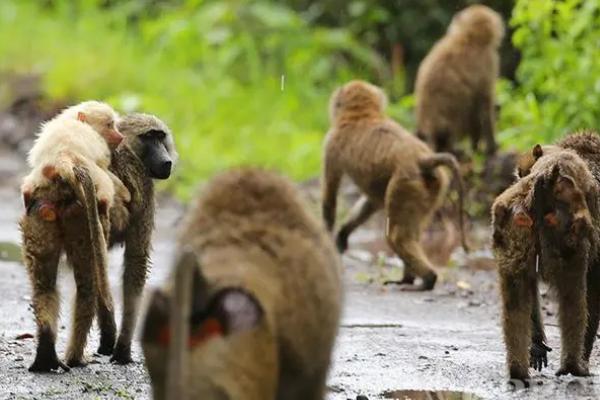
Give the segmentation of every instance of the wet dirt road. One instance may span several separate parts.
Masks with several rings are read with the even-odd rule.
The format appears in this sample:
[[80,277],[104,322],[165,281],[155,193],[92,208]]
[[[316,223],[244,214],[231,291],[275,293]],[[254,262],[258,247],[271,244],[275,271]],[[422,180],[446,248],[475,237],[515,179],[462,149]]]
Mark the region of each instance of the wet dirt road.
[[[498,299],[494,271],[488,268],[451,268],[443,271],[441,282],[433,293],[401,293],[395,288],[367,282],[372,278],[376,280],[383,274],[393,274],[398,267],[383,267],[376,261],[370,261],[368,253],[357,251],[355,242],[352,250],[344,258],[347,290],[344,315],[329,381],[329,400],[355,399],[357,395],[366,395],[370,400],[382,398],[384,392],[403,389],[454,390],[476,394],[483,399],[591,399],[600,397],[600,379],[577,379],[570,377],[555,378],[553,374],[559,363],[558,334],[553,315],[546,316],[550,345],[556,350],[550,354],[549,367],[542,373],[533,373],[534,384],[531,389],[514,391],[505,383],[504,352],[499,323]],[[24,267],[17,260],[13,262],[15,247],[0,247],[0,379],[0,399],[147,399],[151,396],[148,378],[142,363],[139,345],[134,346],[135,364],[127,366],[110,365],[107,357],[92,357],[98,342],[97,331],[94,327],[87,347],[90,363],[86,368],[74,369],[70,373],[32,374],[26,371],[34,356],[34,339],[16,340],[17,335],[36,332],[30,306],[29,287]],[[18,244],[19,234],[16,222],[21,211],[17,188],[21,161],[0,151],[0,242]],[[173,201],[163,200],[160,204],[154,244],[153,265],[148,287],[157,286],[166,279],[173,250],[173,236],[183,209]],[[69,328],[70,305],[74,291],[72,273],[66,268],[62,268],[60,279],[62,310],[58,342],[59,353],[63,355]],[[118,310],[121,300],[120,291],[121,255],[118,251],[111,253],[110,279]],[[597,349],[592,358],[591,372],[598,373]],[[370,235],[356,233],[358,238]],[[553,307],[546,312],[553,314]]]

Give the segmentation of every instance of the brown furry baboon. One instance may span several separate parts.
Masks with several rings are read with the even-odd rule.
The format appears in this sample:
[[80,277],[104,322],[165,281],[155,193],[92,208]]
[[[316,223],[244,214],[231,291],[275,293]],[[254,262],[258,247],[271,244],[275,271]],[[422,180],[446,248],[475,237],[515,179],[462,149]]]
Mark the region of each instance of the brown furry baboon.
[[[390,246],[405,263],[405,275],[403,280],[395,283],[409,284],[403,288],[410,290],[430,290],[434,287],[437,277],[419,242],[422,233],[434,212],[442,205],[449,186],[448,172],[438,167],[445,166],[451,170],[458,184],[460,225],[463,245],[466,249],[463,221],[462,181],[455,157],[448,153],[435,153],[424,143],[385,115],[386,96],[380,88],[362,81],[352,81],[335,91],[330,100],[331,128],[326,137],[324,146],[322,210],[327,229],[332,230],[335,220],[337,192],[343,175],[347,174],[363,193],[351,212],[349,219],[342,225],[335,239],[340,252],[346,251],[349,235],[375,212],[384,208],[387,218],[386,236]],[[419,285],[412,285],[417,276],[424,281]]]
[[[155,197],[153,179],[169,179],[172,168],[178,157],[170,130],[164,122],[154,116],[145,114],[131,114],[121,119],[118,124],[119,131],[124,135],[123,143],[112,154],[111,170],[125,185],[131,194],[131,201],[127,202],[117,196],[110,213],[110,227],[109,248],[122,243],[125,247],[123,281],[123,312],[119,336],[115,346],[115,326],[112,300],[105,296],[98,299],[98,313],[101,337],[98,353],[112,356],[111,361],[121,364],[131,363],[131,344],[141,296],[146,281],[151,245],[151,237],[154,226]],[[99,287],[108,288],[108,278],[104,274],[100,278]],[[107,288],[104,292],[111,295]]]
[[417,135],[431,144],[436,151],[457,151],[454,147],[455,142],[464,136],[469,136],[473,151],[477,151],[481,138],[485,141],[486,153],[490,155],[496,152],[497,147],[494,136],[495,126],[495,85],[499,69],[499,60],[498,49],[504,35],[504,26],[500,15],[484,5],[471,5],[455,15],[446,34],[432,49],[420,65],[415,84]]
[[[150,303],[143,332],[142,344],[156,399],[184,399],[310,400],[323,399],[326,392],[325,384],[340,315],[342,290],[340,259],[323,225],[309,213],[306,206],[290,182],[275,174],[255,169],[240,169],[223,173],[210,183],[188,217],[181,239],[187,246],[181,249],[182,255],[175,267],[175,288],[155,292]],[[191,288],[190,312],[179,303]],[[185,388],[189,395],[176,397],[172,387]],[[179,369],[172,362],[185,364]],[[169,326],[180,327],[171,331]]]
[[[47,185],[38,187],[30,196],[25,214],[20,221],[23,245],[23,257],[29,273],[33,291],[33,306],[38,328],[38,346],[35,360],[30,371],[48,371],[61,367],[84,365],[83,353],[89,329],[97,310],[101,332],[100,354],[112,354],[115,341],[115,327],[112,302],[107,279],[107,236],[111,231],[110,243],[124,242],[126,247],[124,280],[125,304],[121,334],[113,359],[122,363],[130,361],[130,343],[139,295],[145,279],[153,220],[153,200],[152,177],[167,178],[171,168],[172,143],[168,129],[161,121],[152,116],[132,115],[122,120],[119,125],[122,132],[126,132],[126,137],[113,154],[112,170],[127,187],[132,200],[118,196],[111,200],[110,215],[99,213],[93,181],[87,170],[76,165],[74,169],[74,181],[58,179]],[[58,261],[63,252],[73,268],[77,289],[72,332],[66,355],[66,365],[59,361],[55,351],[56,329],[59,309],[58,292],[56,286]]]
[[556,289],[559,305],[559,322],[561,329],[561,365],[557,374],[589,375],[587,364],[590,356],[600,317],[600,270],[598,249],[599,225],[600,139],[596,134],[575,134],[567,137],[549,152],[536,160],[529,173],[498,197],[492,208],[493,228],[493,247],[498,264],[503,302],[503,322],[509,372],[511,379],[525,380],[529,378],[528,365],[540,369],[547,364],[546,352],[550,350],[546,345],[537,289],[538,279],[543,279]]

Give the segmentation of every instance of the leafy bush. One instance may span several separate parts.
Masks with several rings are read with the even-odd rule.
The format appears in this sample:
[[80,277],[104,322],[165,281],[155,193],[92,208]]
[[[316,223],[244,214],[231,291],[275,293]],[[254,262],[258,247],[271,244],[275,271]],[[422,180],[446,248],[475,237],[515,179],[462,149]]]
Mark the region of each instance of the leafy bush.
[[502,130],[499,138],[504,144],[520,147],[529,146],[537,142],[550,142],[569,131],[585,128],[600,128],[600,58],[598,54],[600,43],[600,0],[519,0],[516,4],[511,22],[515,30],[512,41],[522,54],[522,60],[517,72],[519,87],[503,82],[501,86],[499,99],[502,109],[500,125]]
[[41,73],[51,96],[76,100],[88,98],[104,99],[126,112],[141,110],[157,114],[166,120],[174,130],[183,165],[175,179],[177,192],[185,198],[198,180],[226,167],[243,164],[257,164],[281,170],[296,178],[314,176],[319,170],[321,141],[327,126],[326,102],[333,87],[352,77],[372,78],[382,66],[375,52],[359,44],[347,30],[313,27],[287,7],[266,1],[190,0],[158,6],[146,12],[140,6],[149,1],[130,2],[93,0],[56,0],[47,2],[4,0],[0,3],[0,69],[22,72],[30,71]]

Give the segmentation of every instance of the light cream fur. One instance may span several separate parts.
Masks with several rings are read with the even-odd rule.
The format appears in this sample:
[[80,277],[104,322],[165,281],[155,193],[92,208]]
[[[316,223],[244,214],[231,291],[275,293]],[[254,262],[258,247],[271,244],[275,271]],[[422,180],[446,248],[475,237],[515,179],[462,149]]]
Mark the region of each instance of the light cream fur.
[[[110,208],[116,192],[128,202],[130,198],[130,194],[121,181],[108,170],[111,160],[111,154],[109,146],[99,132],[105,127],[117,121],[118,115],[109,105],[95,101],[87,101],[68,108],[53,119],[44,124],[33,146],[28,155],[28,162],[33,171],[23,180],[22,193],[32,192],[37,188],[49,184],[50,180],[43,174],[44,167],[53,166],[59,176],[70,182],[74,182],[73,166],[78,165],[86,167],[95,185],[98,199],[106,202]],[[86,117],[86,122],[78,121],[78,115],[81,111]]]

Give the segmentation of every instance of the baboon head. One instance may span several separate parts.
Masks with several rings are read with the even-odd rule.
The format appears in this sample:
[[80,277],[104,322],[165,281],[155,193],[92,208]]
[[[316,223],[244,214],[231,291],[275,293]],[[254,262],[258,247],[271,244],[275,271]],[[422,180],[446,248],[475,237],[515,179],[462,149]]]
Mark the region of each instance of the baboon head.
[[468,42],[483,45],[491,45],[495,47],[499,46],[504,36],[504,24],[500,15],[489,7],[482,5],[473,5],[464,9],[455,15],[448,29],[449,35],[458,35],[464,37]]
[[334,91],[330,99],[329,107],[331,124],[333,124],[338,117],[346,113],[358,113],[370,111],[379,115],[383,114],[388,102],[386,94],[378,87],[367,82],[359,80],[353,80]]
[[89,125],[104,138],[108,145],[114,148],[123,140],[123,136],[118,130],[116,126],[118,118],[118,115],[112,107],[105,103],[97,101],[86,101],[70,107],[63,111],[62,115],[74,118]]
[[118,126],[119,131],[125,135],[124,144],[130,147],[143,163],[149,176],[155,179],[165,179],[169,178],[173,166],[176,162],[178,157],[170,130],[164,122],[152,115],[144,114],[132,114],[124,117],[119,121]]

